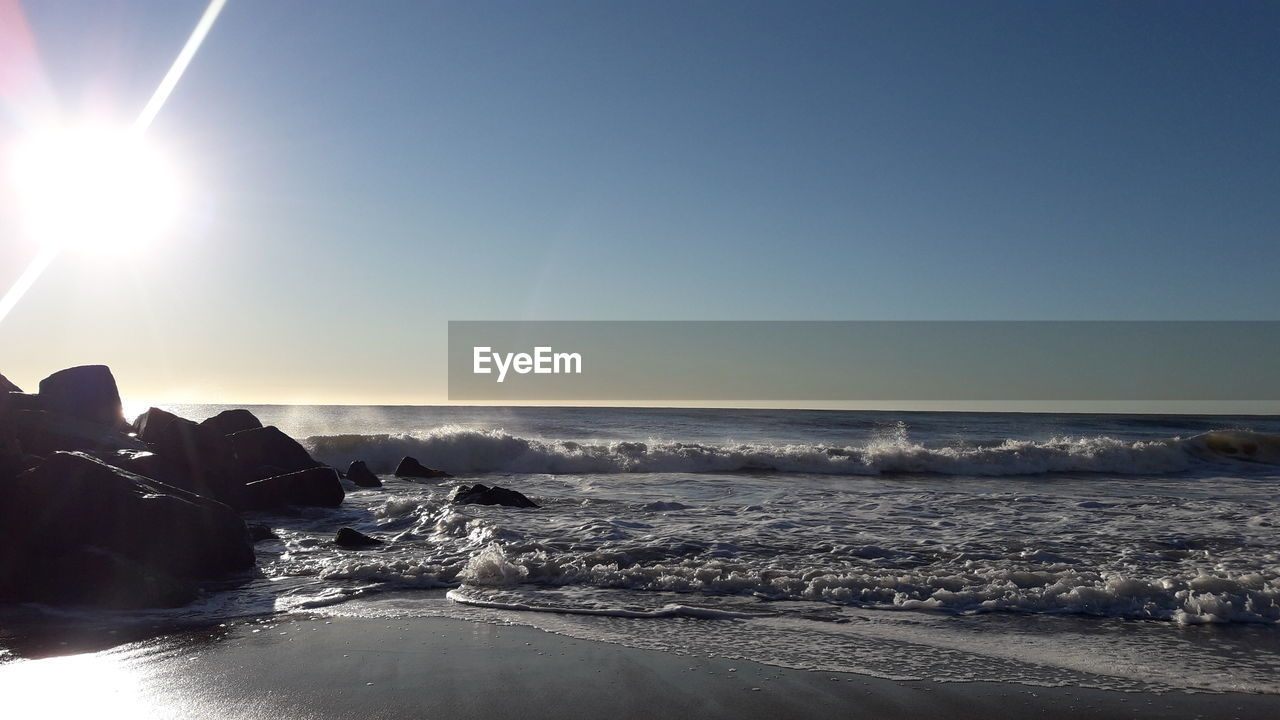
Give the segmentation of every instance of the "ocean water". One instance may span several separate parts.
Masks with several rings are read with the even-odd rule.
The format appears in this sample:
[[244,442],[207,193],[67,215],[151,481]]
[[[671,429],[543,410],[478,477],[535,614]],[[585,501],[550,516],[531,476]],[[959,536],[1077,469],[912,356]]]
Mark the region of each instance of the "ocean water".
[[[259,575],[215,589],[189,608],[112,617],[116,620],[226,621],[294,611],[379,617],[434,616],[526,624],[564,634],[686,654],[726,656],[797,668],[948,681],[997,680],[1042,685],[1072,684],[1127,690],[1280,691],[1280,417],[562,408],[346,407],[250,407],[251,411],[303,441],[317,458],[340,468],[360,458],[383,477],[384,489],[349,489],[344,508],[252,517],[275,528],[281,540],[258,543]],[[522,491],[541,509],[450,505],[454,486],[478,481]],[[387,476],[404,454],[457,475],[454,480],[412,481]],[[344,525],[387,541],[368,551],[337,548],[330,539]],[[224,409],[213,405],[169,408],[197,420]]]

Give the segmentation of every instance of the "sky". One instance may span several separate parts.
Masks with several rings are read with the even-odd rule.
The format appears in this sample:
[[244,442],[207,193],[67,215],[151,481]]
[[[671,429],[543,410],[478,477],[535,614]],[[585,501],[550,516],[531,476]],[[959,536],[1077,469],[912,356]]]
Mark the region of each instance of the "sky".
[[[64,252],[0,326],[0,372],[27,389],[61,366],[111,364],[127,397],[154,402],[419,404],[446,400],[445,340],[449,320],[1280,320],[1280,5],[1272,2],[492,2],[231,0],[152,128],[150,138],[178,157],[190,201],[179,227],[145,254],[114,258]],[[137,115],[204,10],[203,1],[0,1],[7,21],[24,11],[43,75],[64,117]],[[0,288],[7,288],[36,253],[7,194],[0,208]],[[31,129],[32,97],[10,76],[0,75],[0,153]],[[0,54],[17,52],[11,21]]]

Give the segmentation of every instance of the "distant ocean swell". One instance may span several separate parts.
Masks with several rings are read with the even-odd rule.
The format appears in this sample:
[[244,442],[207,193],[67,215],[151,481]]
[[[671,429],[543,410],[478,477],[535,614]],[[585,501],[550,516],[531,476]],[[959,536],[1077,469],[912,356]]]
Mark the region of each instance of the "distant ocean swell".
[[929,474],[956,476],[1001,476],[1061,473],[1168,474],[1215,464],[1236,466],[1280,466],[1280,435],[1231,430],[1215,431],[1192,436],[1138,441],[1116,439],[1108,436],[1055,438],[1042,441],[1008,439],[930,447],[910,442],[904,437],[879,439],[857,447],[814,444],[721,444],[660,441],[577,442],[522,438],[498,429],[484,430],[446,426],[420,434],[332,435],[312,436],[305,441],[317,459],[340,467],[354,459],[365,459],[375,472],[389,473],[400,458],[408,454],[427,464],[455,473],[538,473],[559,474],[779,472],[842,475]]

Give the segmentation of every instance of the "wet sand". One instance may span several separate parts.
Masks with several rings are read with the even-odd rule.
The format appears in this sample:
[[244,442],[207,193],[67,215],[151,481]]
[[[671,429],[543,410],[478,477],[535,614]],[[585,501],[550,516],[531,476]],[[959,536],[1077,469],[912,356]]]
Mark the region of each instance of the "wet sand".
[[[359,718],[567,718],[729,717],[746,719],[828,717],[857,718],[1280,718],[1280,695],[1178,693],[1154,694],[987,683],[899,682],[847,674],[790,670],[749,662],[675,655],[559,636],[530,628],[438,619],[291,618],[251,622],[163,636],[97,652],[10,661],[0,666],[0,694],[8,717],[56,718],[269,718],[276,720]],[[52,640],[48,648],[28,647],[29,656],[71,649]]]

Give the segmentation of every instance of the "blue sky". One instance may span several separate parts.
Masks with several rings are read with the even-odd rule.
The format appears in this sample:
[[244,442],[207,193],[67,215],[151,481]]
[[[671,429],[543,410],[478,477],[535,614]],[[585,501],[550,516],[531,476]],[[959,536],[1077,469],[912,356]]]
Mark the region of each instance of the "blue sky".
[[[1278,319],[1280,267],[1280,6],[1266,2],[573,2],[231,2],[152,130],[156,139],[176,148],[198,192],[196,207],[171,243],[129,263],[63,256],[0,328],[4,373],[25,385],[66,364],[109,361],[132,394],[173,401],[431,402],[444,398],[444,332],[449,319]],[[203,2],[24,2],[47,75],[68,114],[111,106],[125,119],[139,110],[203,10]],[[7,286],[33,251],[14,236],[11,213],[1,216],[0,282]],[[4,141],[19,132],[14,97],[5,97]]]

